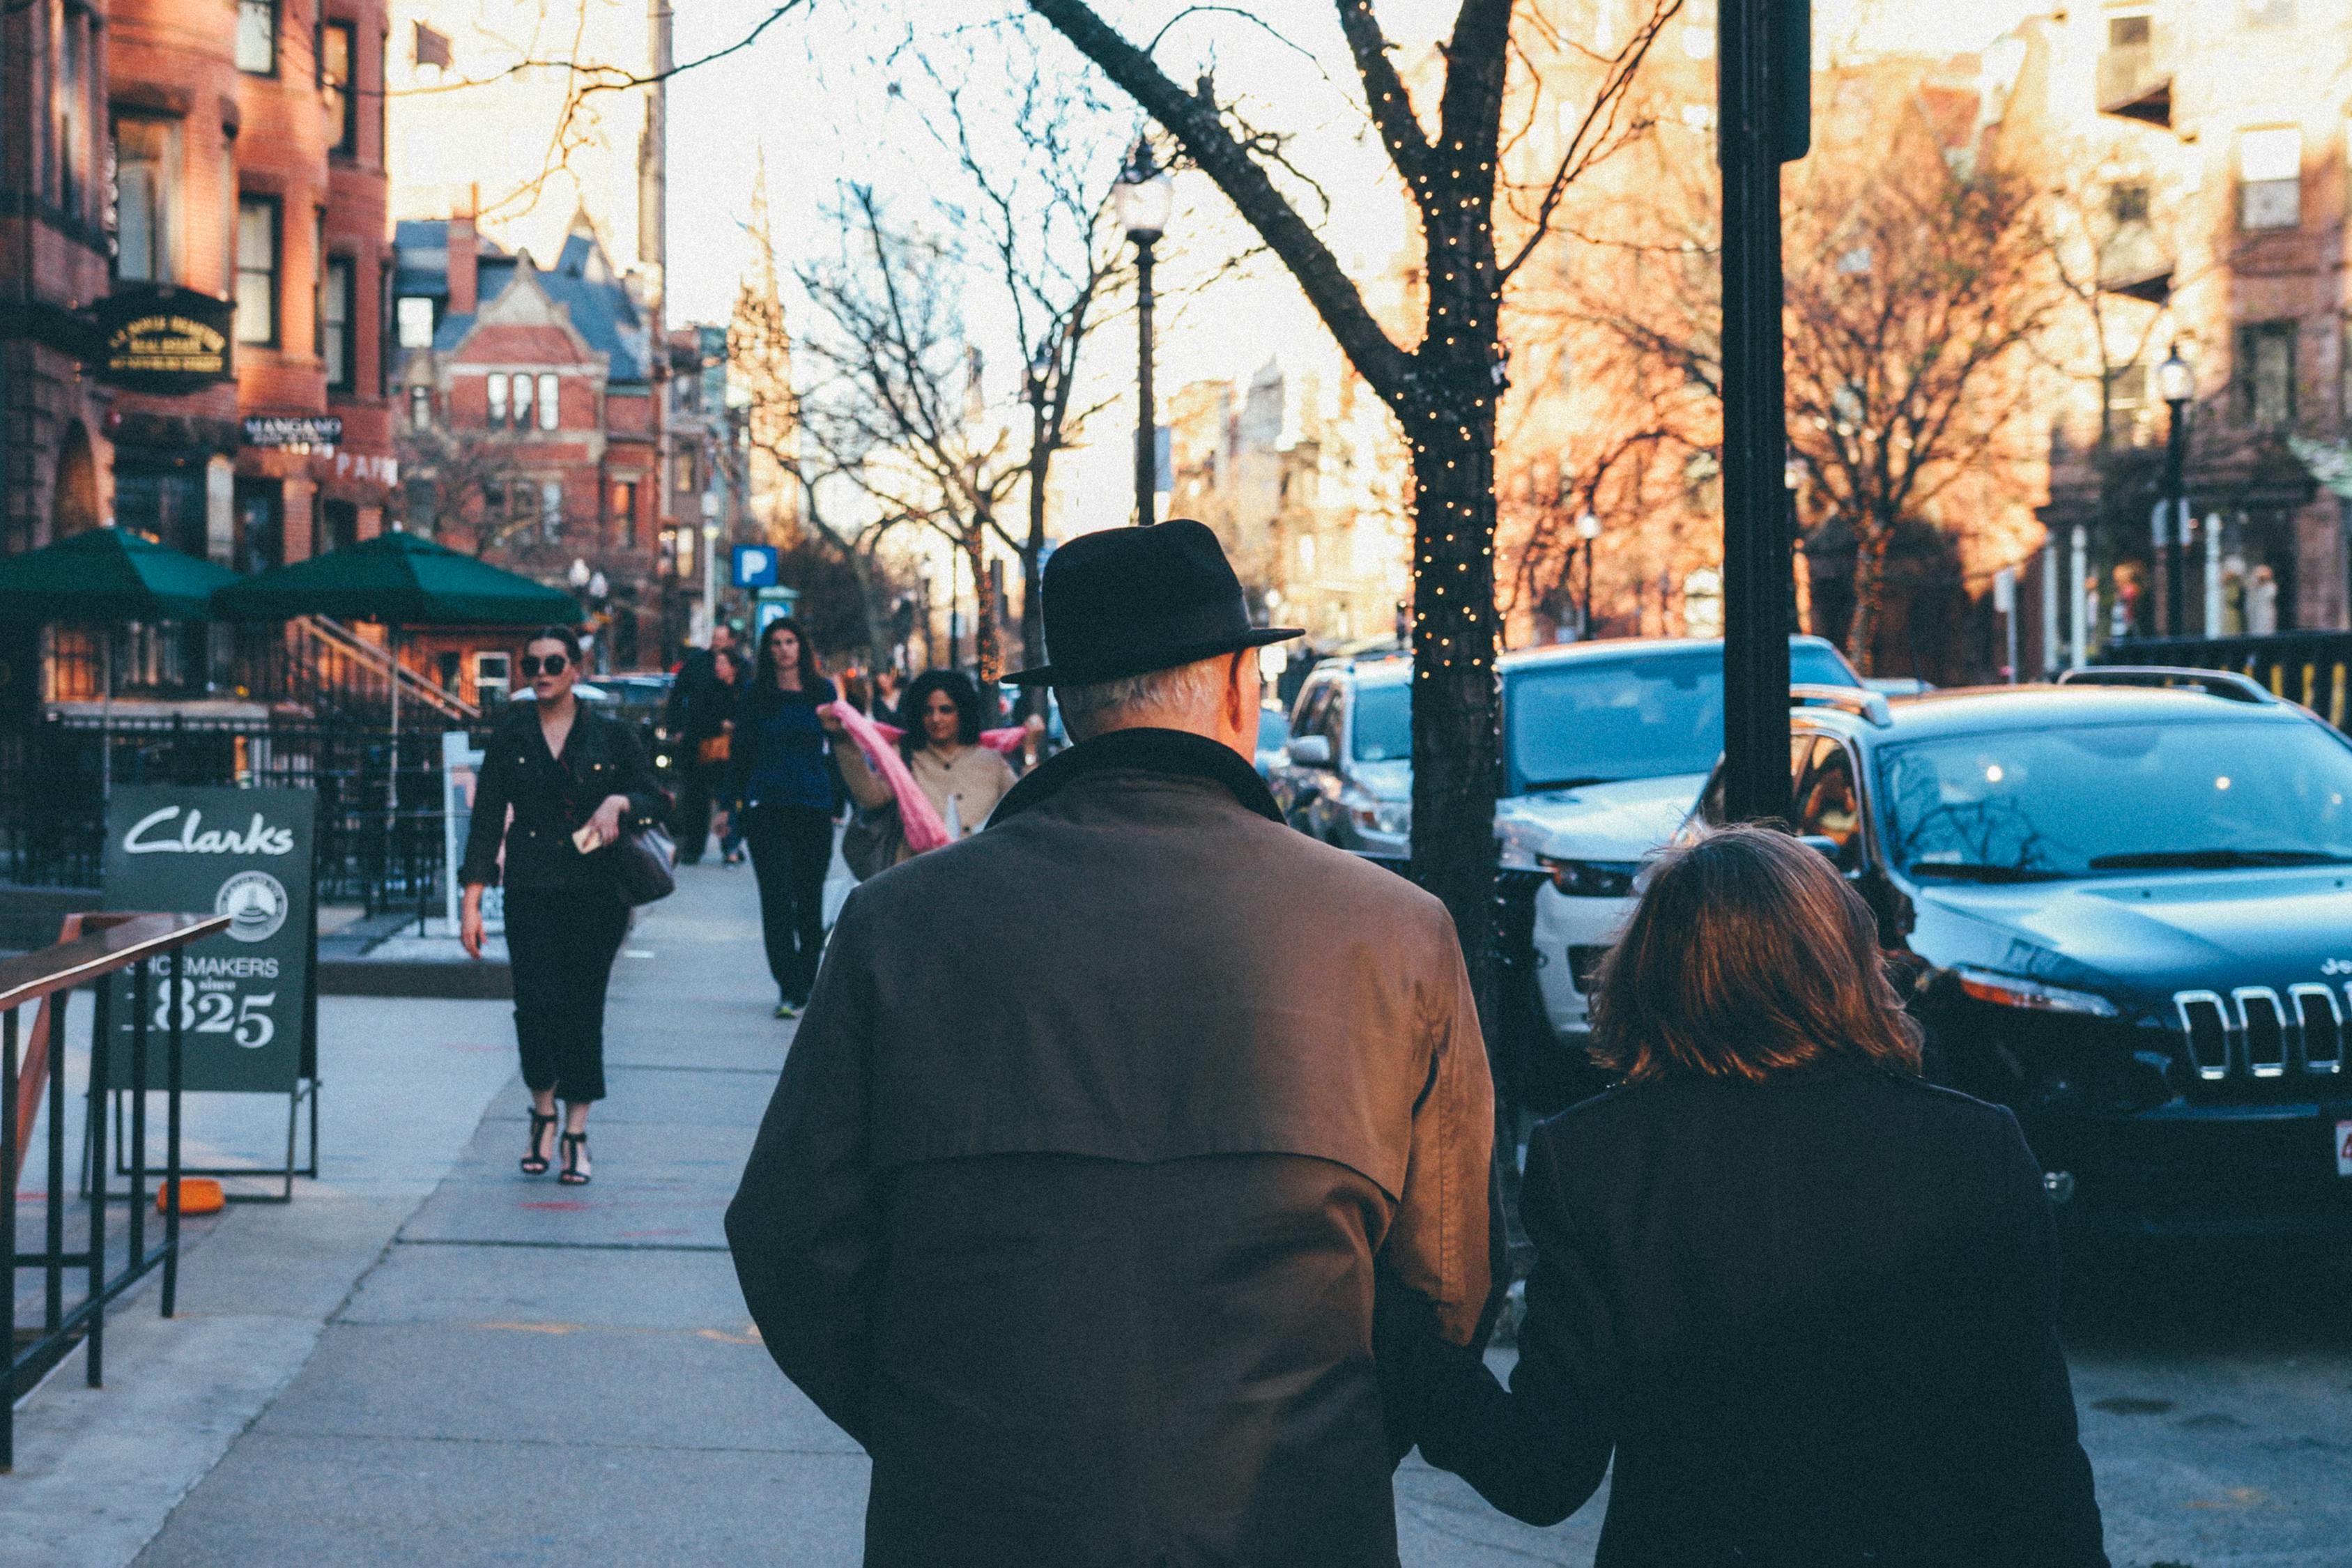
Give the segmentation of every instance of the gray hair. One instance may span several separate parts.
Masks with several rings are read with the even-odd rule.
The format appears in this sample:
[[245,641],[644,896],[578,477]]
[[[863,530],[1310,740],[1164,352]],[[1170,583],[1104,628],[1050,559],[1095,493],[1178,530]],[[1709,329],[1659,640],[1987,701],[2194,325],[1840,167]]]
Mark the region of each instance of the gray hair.
[[1102,728],[1108,721],[1137,709],[1173,710],[1180,713],[1213,709],[1221,692],[1226,654],[1208,659],[1101,682],[1053,688],[1066,728],[1075,735]]

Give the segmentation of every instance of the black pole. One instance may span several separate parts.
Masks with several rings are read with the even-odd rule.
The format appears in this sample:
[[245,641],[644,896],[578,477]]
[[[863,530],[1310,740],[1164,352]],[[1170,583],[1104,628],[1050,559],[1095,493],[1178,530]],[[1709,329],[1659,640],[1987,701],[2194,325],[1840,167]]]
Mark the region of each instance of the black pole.
[[2167,588],[2166,614],[2157,628],[2175,636],[2186,635],[2184,536],[2181,521],[2184,508],[2187,405],[2182,400],[2168,403],[2169,418],[2166,458],[2163,519],[2158,543],[2163,559]]
[[1153,386],[1153,238],[1140,236],[1137,237],[1139,288],[1139,405],[1135,462],[1137,521],[1139,525],[1154,524],[1157,468],[1156,428]]
[[1789,797],[1789,611],[1794,558],[1784,486],[1787,449],[1784,404],[1780,164],[1804,155],[1810,141],[1810,0],[1724,0],[1718,14],[1718,142],[1723,181],[1724,626],[1726,812],[1735,821],[1784,816]]

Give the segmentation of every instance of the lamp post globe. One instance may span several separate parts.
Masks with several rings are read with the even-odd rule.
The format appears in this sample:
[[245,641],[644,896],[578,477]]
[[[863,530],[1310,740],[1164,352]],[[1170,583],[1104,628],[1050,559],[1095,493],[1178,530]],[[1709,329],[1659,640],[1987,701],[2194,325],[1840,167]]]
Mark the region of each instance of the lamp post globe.
[[1584,588],[1580,637],[1588,639],[1592,636],[1594,556],[1594,546],[1602,531],[1600,520],[1589,508],[1580,515],[1575,525],[1577,536],[1582,542],[1585,562]]

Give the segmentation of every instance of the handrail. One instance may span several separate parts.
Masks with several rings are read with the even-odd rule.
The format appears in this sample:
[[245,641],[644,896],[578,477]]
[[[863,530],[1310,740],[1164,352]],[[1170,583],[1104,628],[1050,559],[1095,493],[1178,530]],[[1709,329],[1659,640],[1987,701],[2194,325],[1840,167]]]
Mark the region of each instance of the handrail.
[[85,933],[77,939],[0,960],[0,1013],[62,991],[80,987],[101,976],[227,929],[231,918],[226,914],[110,913],[81,917]]
[[397,679],[402,694],[433,709],[450,719],[471,722],[480,718],[478,706],[469,703],[400,663],[392,654],[362,637],[343,625],[321,615],[298,617],[289,623],[298,636],[359,663],[375,678],[388,683]]

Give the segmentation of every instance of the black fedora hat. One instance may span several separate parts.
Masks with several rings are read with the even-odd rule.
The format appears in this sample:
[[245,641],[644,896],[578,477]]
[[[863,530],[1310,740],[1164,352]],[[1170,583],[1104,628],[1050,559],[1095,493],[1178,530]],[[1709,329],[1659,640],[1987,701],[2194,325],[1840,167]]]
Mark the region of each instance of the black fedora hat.
[[1054,552],[1043,575],[1043,621],[1051,662],[1006,676],[1015,684],[1078,686],[1124,679],[1299,637],[1303,629],[1252,626],[1242,587],[1213,532],[1200,521],[1179,519],[1150,526],[1118,527],[1078,536]]

